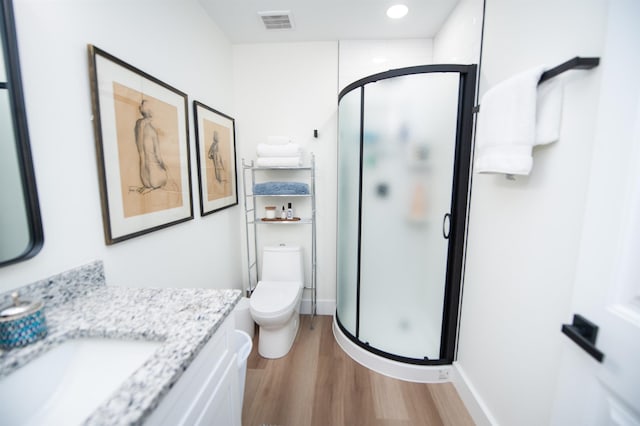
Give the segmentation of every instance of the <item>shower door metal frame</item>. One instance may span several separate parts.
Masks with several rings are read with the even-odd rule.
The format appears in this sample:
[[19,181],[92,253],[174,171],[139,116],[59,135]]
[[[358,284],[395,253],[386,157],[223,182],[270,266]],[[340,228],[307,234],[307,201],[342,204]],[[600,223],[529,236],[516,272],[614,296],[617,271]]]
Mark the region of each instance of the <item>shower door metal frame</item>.
[[[457,340],[457,334],[464,256],[464,247],[470,179],[473,127],[473,120],[477,72],[477,65],[435,64],[395,69],[369,76],[348,85],[339,93],[338,102],[348,93],[360,87],[360,145],[358,219],[358,236],[356,304],[356,325],[355,336],[343,326],[336,311],[336,322],[343,333],[354,343],[370,352],[392,360],[419,365],[445,365],[454,362]],[[459,73],[459,78],[457,123],[454,156],[452,190],[448,242],[447,259],[440,347],[440,357],[436,359],[417,359],[397,355],[380,350],[359,339],[360,317],[360,274],[362,211],[362,186],[364,138],[364,115],[365,85],[378,81],[407,75],[432,73]]]

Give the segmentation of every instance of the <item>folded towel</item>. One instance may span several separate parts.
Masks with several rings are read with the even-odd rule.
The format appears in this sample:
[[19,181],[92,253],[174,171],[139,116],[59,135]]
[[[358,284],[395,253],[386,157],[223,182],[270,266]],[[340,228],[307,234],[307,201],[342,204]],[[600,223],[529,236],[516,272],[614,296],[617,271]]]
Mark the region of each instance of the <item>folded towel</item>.
[[308,184],[300,182],[262,182],[254,185],[254,195],[304,195],[309,194],[309,188]]
[[256,166],[261,167],[297,167],[301,165],[301,157],[259,157],[256,161]]
[[540,84],[537,91],[538,92],[536,112],[536,132],[535,145],[542,145],[556,142],[560,136],[563,95],[563,85],[561,81],[552,79]]
[[273,145],[261,143],[257,145],[256,152],[258,157],[299,157],[301,154],[301,149],[299,145],[294,143],[290,143],[281,145]]
[[291,143],[291,138],[286,136],[269,136],[267,139],[267,143],[271,145],[279,145]]
[[562,101],[560,85],[545,83],[538,88],[539,80],[546,67],[539,66],[515,76],[493,87],[485,93],[481,101],[481,111],[478,118],[478,127],[476,141],[475,170],[480,173],[500,173],[520,175],[529,175],[532,165],[532,148],[536,145],[553,142],[558,139]]

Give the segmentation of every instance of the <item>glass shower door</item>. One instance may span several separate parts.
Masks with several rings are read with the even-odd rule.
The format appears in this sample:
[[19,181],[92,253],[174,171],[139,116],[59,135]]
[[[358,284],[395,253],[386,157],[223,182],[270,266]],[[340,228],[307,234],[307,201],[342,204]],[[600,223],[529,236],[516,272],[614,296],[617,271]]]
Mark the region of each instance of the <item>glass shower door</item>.
[[[358,339],[369,347],[398,357],[416,359],[439,359],[447,273],[448,241],[443,235],[444,216],[451,212],[460,78],[459,73],[427,73],[400,76],[363,85],[364,95],[360,216],[359,320]],[[342,116],[344,97],[340,106]],[[343,320],[339,305],[339,318]]]
[[358,306],[357,297],[358,267],[359,203],[358,195],[360,187],[360,169],[358,165],[360,161],[361,117],[361,88],[344,95],[340,103],[339,115],[338,178],[340,184],[338,188],[338,225],[337,234],[339,250],[339,258],[337,264],[337,281],[348,285],[337,286],[337,314],[341,323],[352,335],[356,335],[357,313]]

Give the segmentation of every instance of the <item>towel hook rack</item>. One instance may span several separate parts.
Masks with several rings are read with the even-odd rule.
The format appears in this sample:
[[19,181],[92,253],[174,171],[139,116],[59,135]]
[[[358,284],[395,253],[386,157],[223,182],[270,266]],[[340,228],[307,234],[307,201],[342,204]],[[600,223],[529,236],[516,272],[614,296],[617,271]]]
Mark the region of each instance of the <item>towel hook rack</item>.
[[569,70],[580,69],[586,70],[587,69],[591,69],[599,65],[600,57],[575,57],[553,68],[546,71],[542,74],[538,83],[539,84],[552,78],[553,78],[562,73]]

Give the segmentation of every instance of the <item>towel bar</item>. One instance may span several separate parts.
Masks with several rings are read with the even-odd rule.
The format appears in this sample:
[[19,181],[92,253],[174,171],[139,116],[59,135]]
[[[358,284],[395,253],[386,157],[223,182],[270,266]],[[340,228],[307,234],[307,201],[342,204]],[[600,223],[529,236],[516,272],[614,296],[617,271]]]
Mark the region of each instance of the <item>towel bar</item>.
[[[577,69],[585,70],[587,69],[591,69],[599,65],[600,57],[575,57],[555,67],[544,72],[541,76],[538,85],[552,78],[553,78],[566,71]],[[476,105],[472,111],[477,114],[480,110],[480,105]]]
[[600,58],[596,57],[575,57],[551,69],[546,71],[542,74],[538,84],[548,80],[555,77],[560,74],[566,71],[576,69],[591,69],[599,65]]

